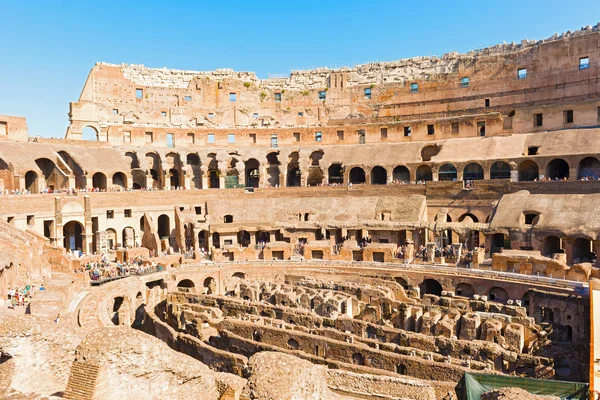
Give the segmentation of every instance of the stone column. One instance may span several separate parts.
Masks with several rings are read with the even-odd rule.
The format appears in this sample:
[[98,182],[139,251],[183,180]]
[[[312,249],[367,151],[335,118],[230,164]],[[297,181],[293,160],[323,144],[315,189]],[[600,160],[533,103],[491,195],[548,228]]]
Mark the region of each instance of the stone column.
[[432,169],[432,181],[438,181],[439,179],[438,170],[436,169]]
[[75,189],[76,187],[76,177],[72,174],[68,176],[68,188],[71,189]]
[[427,252],[427,261],[430,262],[434,262],[435,254],[435,243],[429,242],[426,244]]
[[462,252],[462,243],[452,243],[453,252],[458,262],[459,258],[460,259]]
[[226,171],[224,170],[219,170],[219,188],[223,189],[224,187],[225,189],[225,181]]

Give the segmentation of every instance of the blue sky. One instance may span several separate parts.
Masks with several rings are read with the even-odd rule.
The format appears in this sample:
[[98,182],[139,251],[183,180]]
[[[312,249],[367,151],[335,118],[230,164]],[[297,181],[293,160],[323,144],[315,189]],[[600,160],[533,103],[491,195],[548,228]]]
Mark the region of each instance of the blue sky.
[[63,137],[68,125],[68,102],[77,100],[90,69],[96,61],[144,64],[151,67],[203,70],[223,68],[256,72],[260,78],[288,73],[294,69],[307,69],[321,66],[338,67],[373,61],[386,61],[421,55],[440,55],[449,51],[464,51],[497,43],[546,38],[552,34],[596,24],[600,19],[600,0],[580,0],[574,3],[553,0],[489,1],[339,1],[335,0],[275,1],[124,1],[105,1],[1,0],[2,20],[0,27],[0,114],[27,116],[31,136]]

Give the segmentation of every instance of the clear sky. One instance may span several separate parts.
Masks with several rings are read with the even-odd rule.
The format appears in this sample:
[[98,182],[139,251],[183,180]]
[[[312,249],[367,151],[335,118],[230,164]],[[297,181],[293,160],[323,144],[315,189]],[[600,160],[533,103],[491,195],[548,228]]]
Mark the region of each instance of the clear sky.
[[294,69],[349,66],[374,61],[389,61],[413,56],[438,55],[451,51],[465,52],[471,49],[525,39],[540,39],[569,30],[573,31],[587,25],[594,25],[600,21],[600,0],[581,0],[570,2],[562,0],[445,1],[360,1],[314,0],[246,1],[106,0],[100,1],[0,0],[0,114],[27,116],[30,136],[63,137],[68,123],[68,102],[77,101],[90,69],[96,61],[143,64],[150,67],[202,70],[221,68],[256,72],[259,78],[287,74]]

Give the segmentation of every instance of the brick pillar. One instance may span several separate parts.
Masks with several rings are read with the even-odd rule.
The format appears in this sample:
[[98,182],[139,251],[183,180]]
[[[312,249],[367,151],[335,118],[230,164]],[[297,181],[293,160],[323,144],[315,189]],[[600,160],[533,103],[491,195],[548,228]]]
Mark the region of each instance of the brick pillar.
[[563,240],[565,252],[566,254],[567,264],[572,265],[573,263],[573,249],[574,239],[570,238],[566,238]]

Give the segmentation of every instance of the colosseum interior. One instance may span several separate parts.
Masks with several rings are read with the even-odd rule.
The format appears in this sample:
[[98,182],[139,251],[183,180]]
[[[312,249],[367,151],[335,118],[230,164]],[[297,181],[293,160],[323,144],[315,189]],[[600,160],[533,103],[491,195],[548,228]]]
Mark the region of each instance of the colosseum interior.
[[[26,118],[0,115],[0,398],[101,399],[140,398],[265,399],[454,399],[465,374],[489,374],[503,379],[535,378],[593,389],[594,373],[594,297],[600,272],[600,24],[541,40],[499,45],[474,51],[367,64],[349,68],[294,71],[286,78],[260,79],[253,73],[227,69],[205,72],[98,63],[91,69],[78,100],[69,104],[69,126],[63,140],[29,136]],[[13,300],[26,288],[24,307]]]

